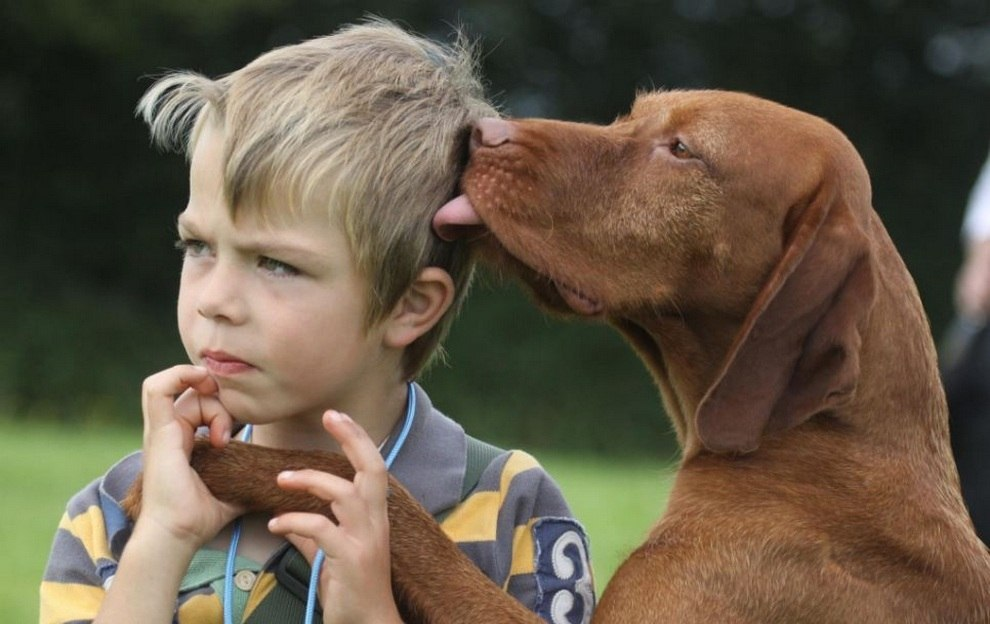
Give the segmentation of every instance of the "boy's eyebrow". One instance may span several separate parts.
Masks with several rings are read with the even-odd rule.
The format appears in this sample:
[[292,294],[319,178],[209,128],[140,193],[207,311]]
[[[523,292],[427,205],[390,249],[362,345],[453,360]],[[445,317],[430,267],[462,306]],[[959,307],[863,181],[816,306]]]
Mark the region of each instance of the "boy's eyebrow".
[[[238,241],[236,247],[237,251],[260,255],[276,254],[281,255],[289,255],[299,258],[308,257],[314,259],[324,258],[325,254],[322,249],[318,250],[311,249],[308,245],[290,242],[266,240],[262,237],[244,238]],[[189,232],[195,235],[198,229],[194,218],[184,212],[179,214],[176,220],[176,227],[179,232]]]
[[269,243],[264,241],[250,240],[239,243],[236,247],[239,251],[261,256],[273,255],[281,257],[290,257],[302,260],[306,258],[318,259],[323,258],[325,254],[309,248],[305,246],[282,243]]

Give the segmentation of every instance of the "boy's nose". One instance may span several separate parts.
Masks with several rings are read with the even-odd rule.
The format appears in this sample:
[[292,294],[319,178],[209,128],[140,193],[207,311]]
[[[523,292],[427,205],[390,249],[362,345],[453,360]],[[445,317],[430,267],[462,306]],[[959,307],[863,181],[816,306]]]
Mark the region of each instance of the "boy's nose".
[[204,280],[197,286],[198,290],[196,304],[199,315],[205,318],[237,324],[244,320],[246,310],[235,270],[218,265],[211,272],[209,278]]

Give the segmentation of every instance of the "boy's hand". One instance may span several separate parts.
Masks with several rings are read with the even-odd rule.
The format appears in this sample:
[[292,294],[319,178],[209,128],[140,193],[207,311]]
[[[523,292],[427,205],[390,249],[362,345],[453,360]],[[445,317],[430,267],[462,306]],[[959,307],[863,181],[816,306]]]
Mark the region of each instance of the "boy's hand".
[[216,383],[204,368],[190,365],[179,365],[153,375],[145,380],[142,389],[142,407],[144,416],[142,506],[135,533],[153,531],[162,538],[196,549],[213,537],[241,511],[213,497],[189,464],[195,433],[200,426],[209,427],[211,443],[220,448],[230,440],[233,419],[218,400]]
[[320,576],[319,590],[325,623],[386,622],[401,622],[392,594],[390,572],[389,532],[387,508],[388,473],[378,449],[365,431],[344,414],[329,410],[323,417],[324,428],[337,440],[356,472],[353,482],[320,471],[304,470],[281,473],[277,481],[285,489],[302,490],[330,502],[337,521],[337,525],[323,515],[306,513],[287,513],[273,519],[268,526],[272,532],[284,536],[296,546],[312,564],[318,548],[326,553]]

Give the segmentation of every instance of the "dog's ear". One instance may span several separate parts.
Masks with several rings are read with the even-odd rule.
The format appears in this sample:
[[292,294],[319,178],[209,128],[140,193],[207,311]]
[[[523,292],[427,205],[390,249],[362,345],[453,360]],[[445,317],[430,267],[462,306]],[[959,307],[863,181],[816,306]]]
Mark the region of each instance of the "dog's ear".
[[766,433],[799,425],[818,412],[838,406],[851,397],[858,379],[861,332],[875,298],[874,269],[870,261],[869,239],[841,192],[825,183],[796,218],[782,256],[752,306],[723,363],[721,371],[699,405],[696,417],[697,432],[703,445],[711,451],[744,453],[755,450]]

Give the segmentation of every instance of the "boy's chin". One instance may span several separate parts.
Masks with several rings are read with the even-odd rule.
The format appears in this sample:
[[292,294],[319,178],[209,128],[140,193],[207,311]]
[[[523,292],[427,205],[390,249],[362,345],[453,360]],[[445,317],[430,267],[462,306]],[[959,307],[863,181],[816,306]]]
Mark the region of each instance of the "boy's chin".
[[227,387],[221,382],[217,397],[221,405],[233,419],[235,423],[242,425],[249,424],[256,425],[265,424],[272,421],[272,417],[265,419],[264,414],[271,414],[271,409],[267,410],[252,396],[239,389]]

